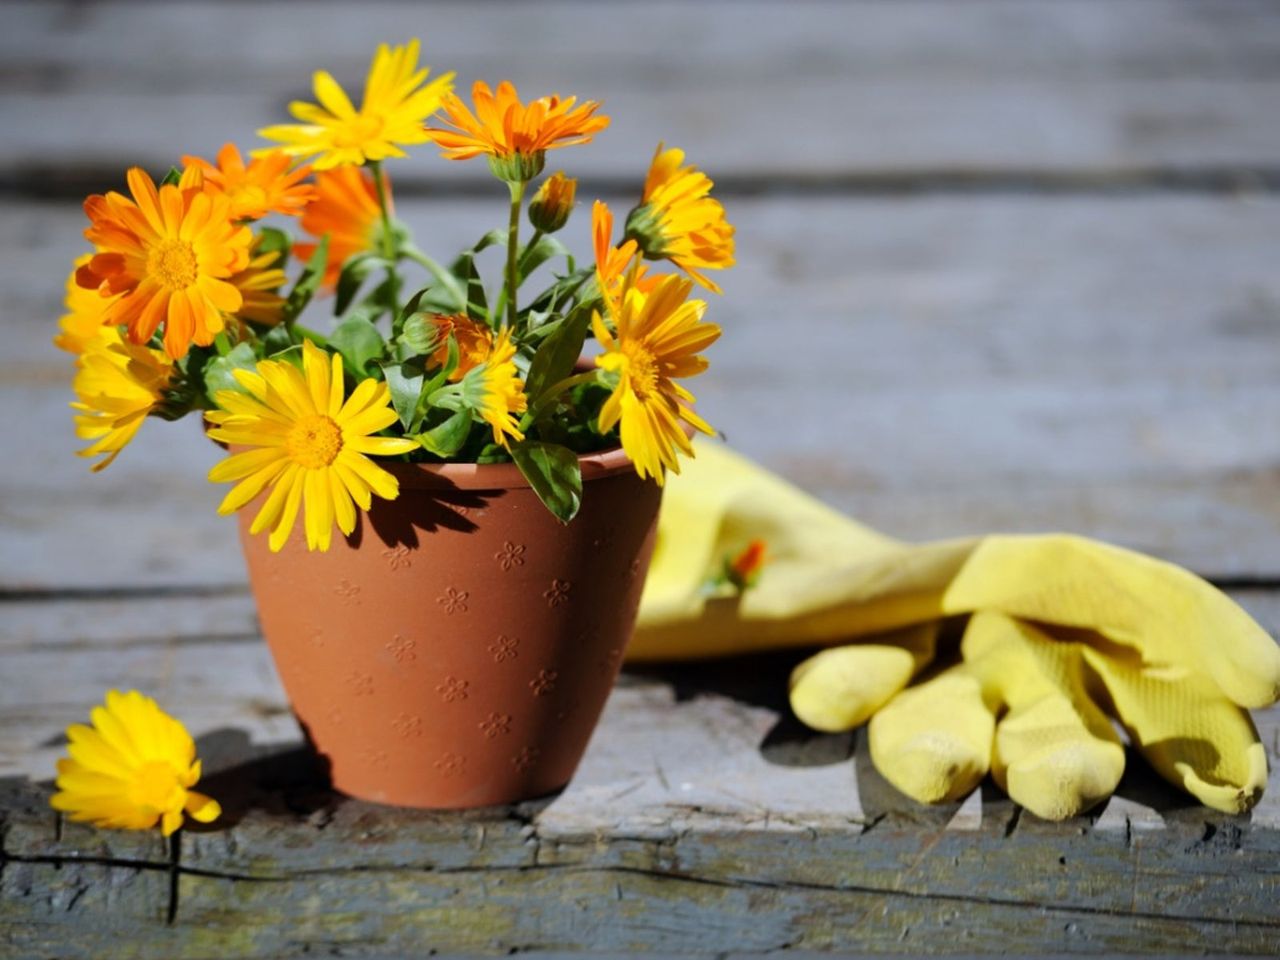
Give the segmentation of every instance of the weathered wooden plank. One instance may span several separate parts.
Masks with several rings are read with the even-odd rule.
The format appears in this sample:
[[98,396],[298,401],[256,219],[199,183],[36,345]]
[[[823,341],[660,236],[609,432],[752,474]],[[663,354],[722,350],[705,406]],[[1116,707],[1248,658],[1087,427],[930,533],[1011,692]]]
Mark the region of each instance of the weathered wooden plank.
[[[241,697],[267,682],[265,652],[257,643],[192,640],[152,649],[117,647],[101,632],[102,650],[75,649],[76,671],[62,671],[58,702],[43,705],[39,681],[69,654],[62,646],[4,656],[26,688],[6,684],[0,731],[39,731],[0,746],[0,755],[29,763],[56,737],[76,698],[94,699],[113,670],[137,680],[154,662],[154,692],[173,702],[198,735],[208,774],[203,783],[227,808],[222,822],[184,835],[176,866],[158,837],[59,824],[45,806],[48,789],[0,777],[0,930],[19,955],[99,956],[105,940],[130,932],[114,955],[125,957],[288,956],[344,944],[395,952],[416,949],[503,952],[514,948],[652,950],[808,948],[897,952],[1061,949],[1082,952],[1205,950],[1267,952],[1276,932],[1278,824],[1213,814],[1155,785],[1136,760],[1115,801],[1099,816],[1051,826],[1021,815],[994,793],[982,796],[978,823],[951,829],[956,808],[920,808],[893,792],[871,768],[863,737],[815,736],[784,719],[782,685],[790,657],[625,674],[573,785],[549,801],[456,814],[394,810],[332,796],[292,739],[260,725]],[[1275,769],[1280,710],[1257,717]],[[1275,595],[1242,597],[1254,611],[1274,609]],[[275,687],[273,710],[283,710],[283,694]]]
[[[743,662],[628,673],[614,692],[573,786],[533,814],[545,835],[625,837],[665,842],[689,832],[731,826],[762,830],[860,829],[886,815],[915,819],[942,828],[954,818],[958,807],[925,808],[908,802],[876,774],[862,748],[861,734],[822,736],[802,728],[786,707],[785,678],[804,653],[788,653]],[[252,872],[255,854],[270,837],[281,812],[320,809],[331,802],[303,760],[298,732],[264,644],[193,638],[165,645],[4,651],[5,666],[25,682],[0,684],[0,777],[51,779],[67,723],[81,722],[108,687],[138,687],[178,713],[196,737],[209,779],[205,788],[226,803],[233,843],[225,849],[216,835],[207,851],[198,837],[192,856],[210,856],[231,872]],[[358,851],[335,846],[327,856],[340,865],[387,866],[386,857],[417,855],[421,845],[388,846],[401,827],[428,838],[454,829],[429,816],[380,828],[364,804],[346,804],[299,831],[297,841],[349,831],[363,836]],[[1136,757],[1115,812],[1102,811],[1101,829],[1164,826],[1163,813],[1189,801],[1153,780]],[[1272,759],[1271,789],[1252,816],[1259,827],[1280,828],[1280,707],[1255,714],[1261,737]],[[482,820],[479,835],[469,828],[451,841],[455,846],[484,848],[486,830]],[[983,830],[1005,815],[984,807],[977,816]]]
[[[1112,199],[924,197],[898,200],[739,199],[729,208],[742,237],[741,262],[709,315],[725,327],[709,373],[693,384],[705,414],[742,450],[855,516],[908,540],[996,530],[1065,529],[1113,540],[1220,577],[1280,576],[1280,279],[1274,268],[1280,229],[1280,202],[1269,198],[1220,199],[1181,197]],[[232,524],[213,515],[219,493],[200,478],[217,456],[192,423],[149,423],[132,447],[103,475],[93,476],[69,454],[76,447],[66,409],[68,361],[46,345],[59,307],[61,270],[79,248],[80,216],[66,208],[14,204],[0,236],[0,277],[12,304],[0,319],[10,348],[0,362],[0,396],[24,415],[4,422],[7,448],[23,450],[0,478],[0,580],[7,589],[239,583],[243,577]],[[402,212],[432,251],[445,253],[493,222],[498,205],[445,201],[402,203]],[[568,238],[585,250],[586,218],[580,211]]]
[[[860,834],[828,831],[692,831],[664,840],[629,839],[604,847],[600,838],[550,838],[536,822],[521,836],[495,836],[494,845],[521,852],[509,866],[450,865],[427,861],[272,871],[276,849],[260,849],[253,873],[219,871],[208,861],[179,865],[175,927],[139,923],[119,957],[289,956],[341,944],[384,950],[432,949],[501,952],[517,949],[567,949],[589,943],[596,950],[829,949],[895,952],[993,952],[1053,949],[1082,953],[1217,951],[1267,954],[1275,934],[1275,833],[1242,832],[1229,818],[1187,819],[1166,835],[1102,833],[1081,822],[1077,829],[1045,828],[1022,822],[964,835],[890,822]],[[91,956],[104,940],[96,903],[60,918],[58,924],[19,921],[35,915],[27,898],[11,897],[0,903],[20,945],[36,953],[55,929],[60,956]],[[327,836],[318,855],[352,838]],[[387,829],[400,815],[388,811],[377,823]],[[37,866],[48,872],[59,857],[52,854]],[[164,861],[139,865],[137,881],[151,868]]]
[[[611,178],[638,172],[659,138],[681,145],[724,177],[756,181],[894,172],[1125,170],[1213,165],[1263,167],[1280,161],[1280,131],[1272,121],[1280,82],[1280,12],[1264,0],[1223,5],[1203,0],[1096,3],[1082,0],[1030,5],[1003,0],[978,0],[958,10],[943,0],[878,3],[799,2],[756,4],[656,2],[643,7],[576,3],[438,3],[424,20],[395,3],[206,6],[196,3],[66,3],[7,6],[0,48],[5,68],[0,120],[9,133],[0,144],[0,172],[39,188],[78,170],[96,175],[128,162],[164,168],[183,151],[209,152],[226,139],[248,142],[258,127],[283,119],[286,100],[306,93],[311,70],[324,66],[357,90],[372,46],[420,33],[433,66],[460,71],[460,81],[513,77],[526,91],[557,90],[602,98],[616,119],[609,134],[574,158],[581,172]],[[423,156],[396,166],[402,178],[428,184],[485,176],[476,165],[446,164]]]

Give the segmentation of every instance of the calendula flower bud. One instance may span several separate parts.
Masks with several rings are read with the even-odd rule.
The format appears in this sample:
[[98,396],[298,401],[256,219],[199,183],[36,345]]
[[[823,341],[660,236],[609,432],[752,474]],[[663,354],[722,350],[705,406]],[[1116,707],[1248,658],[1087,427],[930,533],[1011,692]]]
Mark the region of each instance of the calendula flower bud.
[[535,228],[547,233],[553,233],[564,227],[568,220],[575,202],[577,180],[566,176],[560,171],[552,175],[543,182],[531,200],[528,213],[530,221]]
[[761,539],[754,539],[744,549],[734,556],[725,558],[723,573],[723,578],[739,592],[753,587],[759,579],[763,568],[767,560],[767,550],[765,541]]
[[526,183],[534,179],[542,172],[545,162],[545,151],[539,150],[532,153],[513,152],[505,155],[489,155],[488,164],[494,176],[508,183]]
[[667,239],[662,228],[661,211],[650,204],[642,203],[631,210],[627,218],[624,229],[624,239],[633,240],[647,259],[659,259],[667,256]]
[[405,321],[399,338],[404,347],[414,355],[428,354],[437,347],[437,327],[431,315],[424,313],[415,313]]

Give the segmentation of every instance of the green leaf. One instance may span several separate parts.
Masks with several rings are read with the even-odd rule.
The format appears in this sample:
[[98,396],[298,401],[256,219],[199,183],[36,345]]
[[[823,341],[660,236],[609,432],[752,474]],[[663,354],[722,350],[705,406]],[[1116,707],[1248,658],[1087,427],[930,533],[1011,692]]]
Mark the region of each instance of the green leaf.
[[418,411],[424,384],[424,369],[420,362],[386,363],[381,366],[390,391],[392,404],[407,434],[418,429],[421,416]]
[[257,361],[251,344],[241,342],[224,355],[213,357],[204,366],[203,373],[206,392],[210,399],[214,399],[217,392],[223,390],[238,392],[246,392],[233,375],[234,370],[256,371]]
[[569,299],[577,295],[584,285],[594,277],[596,271],[592,268],[571,272],[568,276],[560,278],[535,298],[525,309],[530,312],[547,313],[553,312]]
[[321,239],[286,300],[282,316],[284,324],[292,324],[305,308],[318,290],[323,278],[328,259],[329,239],[327,233]]
[[545,390],[571,374],[582,351],[591,314],[590,307],[580,306],[561,322],[553,332],[542,341],[533,357],[526,379],[526,394],[535,402]]
[[181,181],[182,171],[176,167],[171,167],[164,177],[160,181],[159,186],[170,185],[176,185]]
[[339,352],[342,356],[348,372],[358,381],[368,376],[366,368],[370,362],[381,358],[385,352],[385,343],[381,335],[372,322],[363,316],[352,316],[338,325],[330,335],[328,339],[329,346]]
[[283,351],[287,350],[301,342],[301,337],[297,335],[292,327],[282,324],[278,324],[270,329],[262,338],[263,352],[264,357],[270,358]]
[[521,283],[540,266],[555,257],[561,256],[566,259],[570,273],[574,272],[575,262],[571,251],[559,240],[553,236],[547,234],[542,236],[531,246],[527,246],[522,250],[518,264],[519,282]]
[[451,268],[455,275],[461,275],[460,264],[461,260],[466,257],[472,257],[491,246],[506,245],[508,234],[507,228],[496,228],[485,233],[476,244],[464,251],[454,263]]
[[260,227],[259,233],[255,248],[258,253],[272,253],[276,255],[272,266],[282,269],[286,268],[292,245],[292,239],[287,232],[273,227]]
[[392,266],[385,258],[374,252],[363,252],[355,255],[347,259],[342,266],[337,283],[334,311],[335,315],[342,315],[353,301],[360,288],[371,273],[379,269],[388,269]]
[[568,523],[577,513],[581,504],[582,482],[578,457],[570,450],[560,445],[530,441],[512,447],[511,453],[514,461],[544,505],[563,523]]
[[423,448],[439,457],[446,459],[455,455],[467,441],[472,423],[472,413],[468,410],[461,410],[453,414],[437,426],[413,437]]
[[465,311],[470,318],[479,322],[489,323],[489,314],[484,287],[475,264],[473,255],[465,254],[454,264],[457,269],[457,276],[466,283],[466,291],[467,301],[465,305]]

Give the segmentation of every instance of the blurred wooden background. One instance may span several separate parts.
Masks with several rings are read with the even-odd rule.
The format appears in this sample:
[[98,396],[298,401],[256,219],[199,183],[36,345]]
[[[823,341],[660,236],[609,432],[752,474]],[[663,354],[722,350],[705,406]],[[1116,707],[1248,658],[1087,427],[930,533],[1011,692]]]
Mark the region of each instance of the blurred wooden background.
[[[141,685],[176,706],[197,732],[232,726],[262,744],[296,736],[254,622],[233,524],[213,513],[221,492],[202,479],[215,454],[194,423],[149,423],[115,465],[97,477],[72,455],[68,358],[50,347],[70,260],[84,249],[82,195],[120,186],[128,164],[162,172],[185,151],[210,155],[227,139],[252,147],[256,128],[284,119],[287,100],[310,97],[309,71],[323,67],[356,92],[375,43],[420,36],[433,70],[457,70],[460,84],[511,77],[527,97],[550,91],[601,99],[615,123],[590,146],[551,154],[550,167],[581,175],[581,208],[568,233],[585,254],[589,198],[628,202],[659,139],[681,147],[712,176],[738,232],[739,262],[708,314],[726,329],[695,389],[703,412],[741,450],[886,533],[920,539],[986,531],[1068,530],[1099,537],[1179,562],[1227,587],[1275,634],[1280,622],[1280,4],[1263,0],[902,0],[898,2],[164,3],[51,1],[0,6],[0,315],[5,345],[0,354],[0,777],[47,776],[63,729],[113,684]],[[390,167],[400,212],[428,251],[443,256],[502,221],[505,195],[480,164],[451,164],[427,148]],[[692,728],[726,722],[715,696],[673,706],[671,678],[632,677],[584,772],[586,787],[605,789],[635,757],[611,742],[646,696]],[[858,822],[866,808],[765,767],[746,777],[756,808],[785,803],[796,822]],[[1244,916],[1239,950],[1262,943],[1275,883],[1255,878]],[[1167,948],[1222,944],[1212,923],[1148,929]],[[650,783],[608,829],[649,816],[655,789],[670,809],[689,809]],[[1158,814],[1118,800],[1100,823],[1125,830]],[[732,736],[745,757],[777,716],[776,704]],[[1041,938],[1034,927],[1008,943],[1084,949]],[[571,823],[599,808],[566,794]],[[708,775],[721,751],[707,747],[690,768]],[[1264,802],[1253,822],[1276,826],[1280,803]],[[1102,882],[1086,872],[1065,902]],[[870,925],[881,948],[892,948],[894,931]]]

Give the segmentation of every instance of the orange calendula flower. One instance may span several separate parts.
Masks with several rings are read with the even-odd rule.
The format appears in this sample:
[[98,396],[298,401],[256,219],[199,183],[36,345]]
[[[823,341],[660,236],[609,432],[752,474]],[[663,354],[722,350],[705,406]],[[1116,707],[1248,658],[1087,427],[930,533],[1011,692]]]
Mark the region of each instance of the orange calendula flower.
[[612,243],[613,219],[612,213],[603,201],[595,200],[592,211],[592,229],[597,281],[602,295],[612,306],[611,312],[616,312],[616,301],[623,277],[638,252],[638,244],[633,240],[626,240],[616,248]]
[[620,422],[620,442],[642,478],[651,475],[660,486],[664,480],[664,467],[678,473],[677,451],[693,456],[693,449],[680,420],[708,434],[715,431],[687,407],[695,398],[674,380],[700,374],[708,363],[697,353],[719,338],[720,327],[701,321],[706,305],[702,300],[686,300],[693,284],[678,276],[663,276],[648,293],[634,287],[626,290],[616,320],[616,334],[610,332],[599,313],[593,315],[593,331],[606,351],[596,358],[596,364],[616,377],[616,385],[599,413],[599,429],[607,431]]
[[275,264],[280,263],[280,252],[274,251],[259,252],[255,245],[253,257],[245,268],[228,279],[242,294],[242,306],[236,313],[239,318],[265,325],[274,325],[280,322],[286,300],[278,292],[287,281],[286,273]]
[[66,283],[66,294],[64,302],[67,312],[59,321],[60,333],[53,338],[53,344],[58,348],[77,355],[83,353],[88,344],[100,338],[105,330],[105,319],[108,308],[115,300],[116,296],[103,296],[96,291],[83,288],[75,281],[78,269],[88,264],[92,255],[87,253],[77,259]]
[[396,421],[387,384],[366,378],[346,397],[342,361],[306,340],[303,345],[303,370],[286,361],[259,360],[256,373],[238,369],[233,374],[245,392],[221,390],[213,398],[221,409],[206,413],[210,439],[251,449],[235,453],[210,469],[211,482],[236,482],[218,509],[223,516],[244,507],[270,485],[271,489],[249,528],[254,535],[270,526],[269,549],[280,551],[292,532],[300,508],[305,503],[305,531],[308,550],[328,551],[335,523],[342,534],[351,534],[356,522],[355,506],[368,511],[373,494],[390,501],[399,495],[398,479],[369,458],[402,454],[419,447],[414,440],[375,435]]
[[[324,287],[331,291],[335,286],[344,262],[353,255],[376,248],[381,234],[381,215],[375,183],[371,175],[361,168],[348,166],[321,172],[316,177],[317,196],[308,206],[300,221],[302,229],[318,238],[327,234],[329,238],[328,254],[323,282]],[[316,243],[298,243],[293,246],[294,255],[305,263],[315,251]],[[392,206],[389,181],[385,181],[389,214]]]
[[511,330],[507,327],[499,335],[489,355],[483,364],[470,370],[461,381],[462,401],[492,428],[495,443],[507,447],[511,438],[520,443],[524,438],[515,416],[525,412],[527,404],[523,381],[518,378],[518,369],[514,361],[516,349],[511,340]]
[[91,223],[84,236],[99,250],[77,273],[77,284],[107,296],[121,295],[106,309],[105,324],[127,327],[134,343],[146,343],[162,325],[165,351],[175,360],[185,356],[191,344],[208,345],[224,327],[224,313],[233,313],[241,307],[241,294],[227,279],[247,264],[252,233],[232,220],[228,198],[204,193],[200,170],[188,169],[179,184],[157,187],[140,167],[130,169],[127,178],[133,200],[115,192],[88,197],[84,206]]
[[232,143],[226,143],[218,152],[216,165],[196,156],[182,156],[184,166],[199,168],[203,174],[207,191],[225,195],[229,199],[232,218],[238,220],[258,220],[273,212],[289,215],[299,215],[314,196],[314,187],[302,181],[312,172],[309,166],[301,166],[291,169],[293,160],[281,150],[266,151],[246,165],[237,147]]
[[290,113],[303,124],[281,124],[261,129],[258,135],[283,144],[282,151],[293,157],[317,156],[313,166],[319,171],[406,155],[402,146],[424,143],[429,139],[421,126],[425,119],[439,108],[442,99],[452,88],[453,73],[445,73],[426,84],[429,69],[418,67],[420,42],[416,39],[404,46],[379,45],[367,75],[361,108],[357,111],[344,91],[327,71],[317,71],[312,78],[317,104],[296,101],[290,104]]
[[486,361],[494,348],[492,332],[488,326],[477,322],[462,314],[448,315],[431,315],[428,319],[434,327],[434,341],[436,345],[429,359],[433,366],[443,369],[448,357],[448,339],[452,334],[458,345],[458,365],[448,378],[450,382],[460,381],[468,372]]
[[482,80],[473,84],[474,113],[452,92],[442,99],[450,129],[428,127],[425,132],[442,150],[443,157],[460,161],[488,154],[492,171],[502,179],[514,182],[528,182],[541,172],[547,150],[588,142],[609,124],[609,117],[595,114],[601,104],[595,101],[577,102],[576,98],[561,99],[556,95],[545,96],[525,105],[520,101],[515,86],[506,80],[499,84],[496,94]]
[[531,224],[537,229],[548,233],[555,232],[563,228],[571,215],[576,196],[577,180],[566,176],[560,171],[553,174],[542,183],[530,202],[528,213]]
[[719,293],[721,289],[700,271],[729,268],[734,264],[734,228],[726,221],[722,205],[709,195],[713,185],[710,178],[693,166],[683,166],[684,152],[678,149],[664,150],[660,143],[647,174],[641,204],[631,211],[625,229],[626,237],[635,240],[647,258],[670,260],[709,290]]
[[185,816],[206,824],[222,814],[218,802],[192,789],[202,776],[193,739],[181,723],[161,710],[153,699],[133,690],[125,693],[113,690],[106,693],[105,704],[91,710],[91,726],[76,723],[67,728],[69,758],[58,760],[57,792],[50,799],[51,806],[73,820],[107,828],[147,830],[159,825],[166,838],[182,826]]

